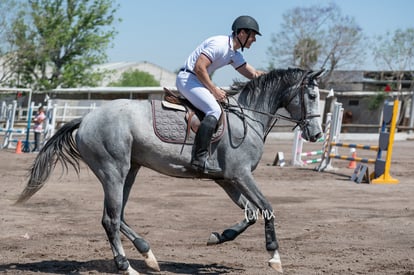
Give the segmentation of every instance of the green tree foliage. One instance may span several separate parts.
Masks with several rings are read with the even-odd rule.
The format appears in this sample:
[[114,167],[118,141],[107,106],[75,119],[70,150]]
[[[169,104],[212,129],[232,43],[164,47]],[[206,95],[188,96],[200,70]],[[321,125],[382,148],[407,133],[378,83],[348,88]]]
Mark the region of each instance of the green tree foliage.
[[113,7],[112,0],[28,0],[28,10],[22,11],[13,25],[13,42],[17,47],[15,52],[17,59],[15,65],[17,69],[17,86],[29,86],[36,89],[49,89],[59,87],[94,86],[101,77],[101,73],[92,71],[93,66],[104,62],[108,59],[105,52],[116,33],[111,27],[117,7]]
[[314,69],[325,68],[328,73],[324,79],[327,81],[334,70],[343,67],[349,67],[356,66],[363,61],[365,53],[363,45],[365,38],[360,27],[356,23],[353,18],[342,15],[339,7],[336,4],[332,3],[325,6],[318,5],[307,7],[298,7],[287,11],[283,16],[283,22],[281,26],[282,31],[272,35],[271,40],[272,44],[267,53],[270,58],[269,68],[273,68],[277,67],[298,66],[307,69]]
[[151,74],[137,70],[130,70],[123,73],[120,80],[115,82],[111,82],[108,86],[119,87],[147,87],[160,86],[160,84]]
[[[382,36],[376,36],[372,47],[376,62],[378,67],[385,67],[392,71],[397,82],[397,88],[400,92],[402,87],[401,82],[403,80],[405,71],[410,71],[414,70],[414,28],[407,28],[406,30],[398,29],[393,32],[388,32]],[[414,75],[412,75],[410,79],[414,79]]]
[[17,14],[18,6],[15,0],[1,0],[0,3],[0,66],[1,70],[0,79],[0,84],[6,83],[4,84],[7,85],[8,80],[12,77],[13,73],[13,69],[12,65],[14,57],[12,53],[14,49],[14,45],[10,41],[10,37],[12,33],[12,26],[11,22],[14,21]]

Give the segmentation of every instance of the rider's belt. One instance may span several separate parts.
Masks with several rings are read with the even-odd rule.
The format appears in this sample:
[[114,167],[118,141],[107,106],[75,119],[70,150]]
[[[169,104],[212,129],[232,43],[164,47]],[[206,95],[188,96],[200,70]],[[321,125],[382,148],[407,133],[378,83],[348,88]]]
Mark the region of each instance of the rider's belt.
[[191,73],[191,74],[196,75],[193,71],[185,68],[181,68],[180,71]]

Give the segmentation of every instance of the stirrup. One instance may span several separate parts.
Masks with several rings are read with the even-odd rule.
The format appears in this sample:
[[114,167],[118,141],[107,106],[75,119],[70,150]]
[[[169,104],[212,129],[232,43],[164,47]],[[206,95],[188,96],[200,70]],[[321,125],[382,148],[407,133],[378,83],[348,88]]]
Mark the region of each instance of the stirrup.
[[219,167],[210,163],[209,164],[209,159],[204,160],[200,161],[200,160],[195,159],[191,161],[191,164],[194,169],[205,174],[212,174],[221,173],[222,171],[223,170]]

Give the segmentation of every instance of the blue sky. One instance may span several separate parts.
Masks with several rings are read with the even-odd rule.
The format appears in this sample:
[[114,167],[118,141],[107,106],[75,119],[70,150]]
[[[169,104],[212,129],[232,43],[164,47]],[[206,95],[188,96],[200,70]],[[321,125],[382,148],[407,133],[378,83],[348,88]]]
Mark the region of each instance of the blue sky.
[[[117,15],[123,21],[114,25],[118,32],[113,42],[113,48],[108,50],[109,62],[125,61],[132,62],[151,62],[173,72],[181,67],[190,52],[207,37],[219,34],[230,34],[231,23],[238,15],[250,15],[257,19],[263,36],[259,37],[250,49],[245,50],[243,54],[247,62],[258,68],[266,68],[268,64],[267,50],[271,44],[271,35],[279,32],[282,24],[282,15],[294,7],[320,4],[325,5],[333,1],[317,0],[212,0],[205,1],[186,0],[116,0],[120,5]],[[393,31],[399,28],[405,29],[409,27],[414,27],[414,0],[338,0],[334,1],[341,9],[342,15],[353,16],[366,35],[370,36],[384,34],[388,31]],[[213,80],[217,85],[226,86],[232,83],[235,78],[242,79],[240,75],[228,66],[217,71],[214,75]],[[362,69],[377,69],[371,60],[367,60],[366,64]]]

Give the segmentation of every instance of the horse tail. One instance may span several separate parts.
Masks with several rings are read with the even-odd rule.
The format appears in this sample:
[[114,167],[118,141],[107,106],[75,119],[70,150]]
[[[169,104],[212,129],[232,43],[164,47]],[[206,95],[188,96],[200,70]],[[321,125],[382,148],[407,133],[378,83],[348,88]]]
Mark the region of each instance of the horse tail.
[[80,171],[80,167],[79,160],[81,160],[81,156],[77,148],[73,133],[74,131],[78,129],[82,121],[82,118],[78,118],[67,123],[56,132],[46,143],[41,149],[29,171],[29,179],[27,185],[20,195],[16,203],[17,204],[25,202],[32,197],[35,193],[41,189],[48,179],[51,173],[54,169],[57,163],[60,162],[63,170],[67,172],[69,163],[76,171],[78,175]]

